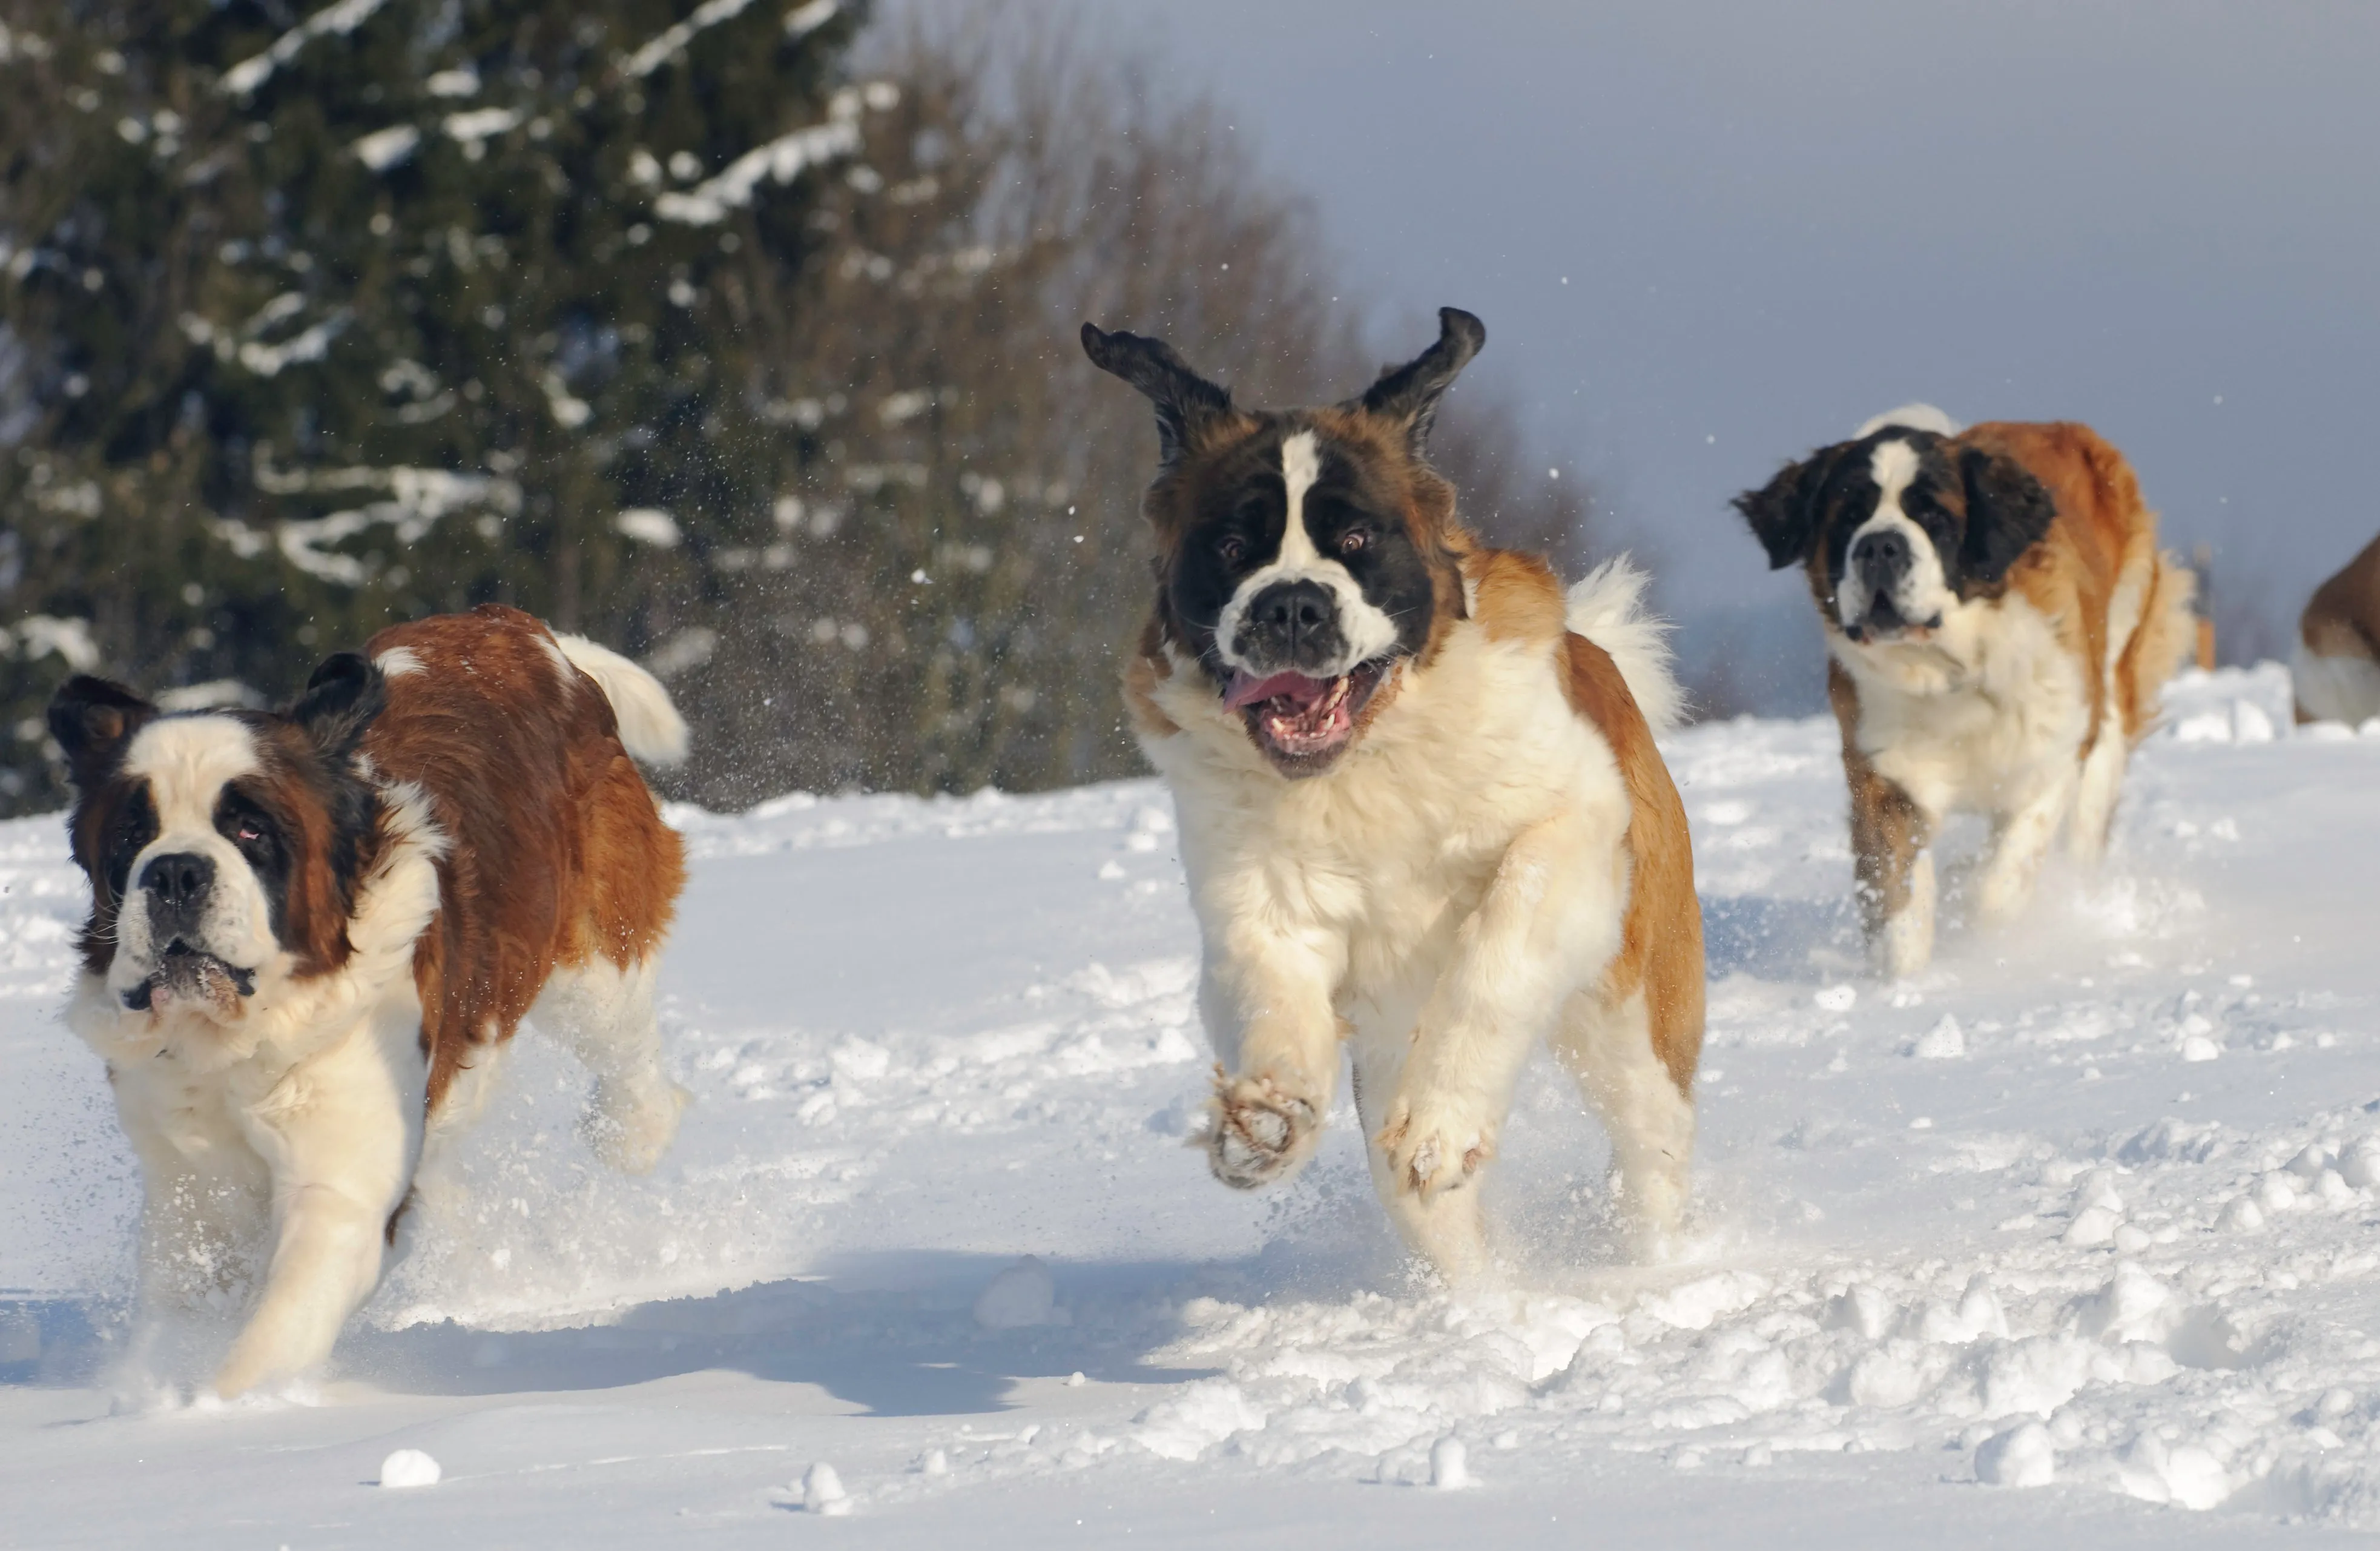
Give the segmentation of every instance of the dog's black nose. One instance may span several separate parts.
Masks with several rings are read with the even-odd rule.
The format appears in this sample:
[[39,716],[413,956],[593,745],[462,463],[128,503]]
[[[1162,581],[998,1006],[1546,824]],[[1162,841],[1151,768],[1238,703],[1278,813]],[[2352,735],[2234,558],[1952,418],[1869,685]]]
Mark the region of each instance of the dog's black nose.
[[1279,632],[1292,644],[1331,623],[1334,603],[1328,590],[1316,581],[1302,580],[1271,585],[1253,599],[1247,615],[1251,621],[1265,630]]
[[1910,568],[1913,556],[1906,536],[1894,529],[1884,529],[1862,536],[1852,546],[1851,557],[1853,566],[1873,592],[1882,592],[1892,587]]
[[142,870],[138,885],[153,895],[159,904],[175,910],[187,910],[202,902],[213,884],[215,869],[212,860],[196,853],[168,853],[152,858]]

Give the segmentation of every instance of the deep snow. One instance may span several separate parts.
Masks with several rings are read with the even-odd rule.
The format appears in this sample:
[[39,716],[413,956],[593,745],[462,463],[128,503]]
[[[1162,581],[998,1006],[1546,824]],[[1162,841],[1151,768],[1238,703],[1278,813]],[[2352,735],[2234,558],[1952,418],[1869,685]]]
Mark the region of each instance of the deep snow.
[[[1191,996],[1196,950],[1162,790],[1137,782],[1029,799],[788,798],[735,819],[677,812],[696,859],[663,1014],[674,1066],[698,1096],[677,1149],[649,1181],[606,1174],[574,1135],[580,1074],[530,1032],[411,1242],[316,1391],[293,1400],[112,1415],[106,1378],[128,1285],[133,1179],[95,1062],[55,1020],[82,894],[54,819],[0,826],[0,1545],[263,1545],[650,1544],[656,1535],[906,1545],[1042,1543],[1563,1544],[1634,1534],[1671,1544],[1992,1545],[2319,1543],[2380,1523],[2380,962],[2368,900],[2380,870],[2380,734],[2289,733],[2286,676],[2274,667],[2190,679],[2135,767],[2111,864],[2095,881],[2053,873],[2031,921],[1988,940],[1952,927],[1932,971],[1889,987],[1860,969],[1832,724],[1745,721],[1689,730],[1667,745],[1694,823],[1713,974],[1695,1245],[1686,1264],[1615,1264],[1598,1212],[1602,1141],[1550,1065],[1530,1069],[1494,1188],[1513,1287],[1453,1302],[1415,1280],[1388,1240],[1342,1104],[1318,1165],[1284,1191],[1228,1192],[1190,1149],[1208,1070]],[[374,1484],[399,1449],[434,1459],[443,1480],[404,1491]]]

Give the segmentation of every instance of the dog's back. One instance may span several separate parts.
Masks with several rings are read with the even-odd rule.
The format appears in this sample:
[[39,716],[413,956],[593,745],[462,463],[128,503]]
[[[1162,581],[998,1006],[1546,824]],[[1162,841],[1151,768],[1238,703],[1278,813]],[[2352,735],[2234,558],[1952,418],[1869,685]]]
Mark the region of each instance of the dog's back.
[[431,1056],[430,1105],[435,1111],[473,1045],[509,1037],[553,972],[602,961],[624,971],[652,957],[668,927],[685,875],[681,843],[661,816],[622,739],[611,696],[565,655],[563,643],[531,615],[490,605],[468,614],[441,616],[392,628],[372,638],[366,652],[387,677],[387,706],[365,738],[363,751],[384,777],[418,787],[447,847],[441,861],[441,911],[416,948],[416,978],[422,999],[424,1044]]

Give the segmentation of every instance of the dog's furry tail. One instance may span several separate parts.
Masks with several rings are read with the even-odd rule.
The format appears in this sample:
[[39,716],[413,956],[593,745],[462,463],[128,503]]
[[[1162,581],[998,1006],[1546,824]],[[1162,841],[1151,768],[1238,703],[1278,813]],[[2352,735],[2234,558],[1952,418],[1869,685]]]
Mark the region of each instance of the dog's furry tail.
[[689,729],[659,680],[651,673],[624,656],[580,635],[556,633],[555,641],[566,658],[597,683],[613,707],[622,744],[632,757],[647,764],[666,766],[683,763],[689,751]]
[[1567,629],[1595,642],[1612,657],[1633,698],[1656,736],[1667,735],[1683,722],[1687,703],[1673,672],[1673,655],[1669,641],[1671,625],[1644,608],[1649,577],[1623,554],[1603,563],[1569,590],[1566,612]]
[[2126,718],[2126,735],[2135,740],[2145,735],[2157,717],[2162,687],[2192,659],[2198,631],[2195,606],[2198,580],[2195,573],[2171,552],[2152,556],[2152,576],[2141,619],[2131,644],[2132,693]]
[[1957,436],[1963,429],[1960,422],[1937,407],[1925,402],[1912,402],[1871,418],[1861,425],[1851,439],[1863,440],[1877,432],[1893,427],[1933,433],[1944,436]]

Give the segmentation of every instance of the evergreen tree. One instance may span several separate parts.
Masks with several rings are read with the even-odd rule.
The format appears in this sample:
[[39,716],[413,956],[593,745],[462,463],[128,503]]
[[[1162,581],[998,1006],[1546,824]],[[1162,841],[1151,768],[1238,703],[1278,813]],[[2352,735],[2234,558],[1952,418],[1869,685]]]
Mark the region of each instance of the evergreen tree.
[[[1149,568],[1137,504],[1154,456],[1146,412],[1080,357],[1082,319],[1160,333],[1259,405],[1347,393],[1370,365],[1304,206],[1267,180],[1210,106],[1165,99],[1064,10],[964,6],[870,43],[868,72],[850,67],[851,0],[347,0],[297,13],[278,0],[0,0],[0,813],[56,807],[65,794],[39,712],[67,670],[98,666],[187,705],[286,695],[317,658],[400,617],[504,600],[638,655],[665,678],[695,730],[695,758],[674,789],[719,808],[795,788],[1025,789],[1134,773],[1114,666],[1145,608]],[[1584,522],[1581,485],[1515,480],[1524,459],[1500,421],[1459,404],[1438,449],[1500,537],[1551,547]]]
[[[689,12],[669,0],[349,0],[300,15],[272,0],[54,0],[16,8],[0,69],[9,97],[0,195],[8,458],[0,468],[0,507],[13,518],[0,554],[0,697],[16,738],[0,785],[6,808],[53,807],[63,796],[38,749],[40,702],[67,668],[97,665],[182,689],[182,702],[285,693],[315,656],[396,617],[502,599],[642,653],[704,613],[709,554],[771,537],[780,495],[819,449],[787,406],[783,346],[830,231],[814,222],[819,189],[898,92],[844,82],[839,64],[856,18],[835,0],[710,0]],[[676,643],[681,662],[716,637],[698,624]]]

